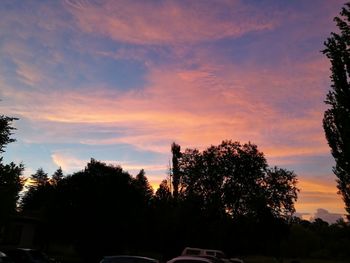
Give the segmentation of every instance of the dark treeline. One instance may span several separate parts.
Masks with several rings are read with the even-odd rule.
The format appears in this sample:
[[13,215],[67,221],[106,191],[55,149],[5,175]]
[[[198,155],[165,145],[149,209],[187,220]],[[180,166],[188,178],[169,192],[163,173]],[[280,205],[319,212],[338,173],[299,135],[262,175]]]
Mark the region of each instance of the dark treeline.
[[[2,213],[7,215],[7,222],[11,220],[11,215],[23,216],[34,215],[40,222],[36,238],[36,245],[48,251],[54,249],[72,247],[82,260],[88,262],[97,262],[103,255],[122,254],[137,254],[157,257],[164,260],[179,254],[185,246],[212,248],[224,250],[231,256],[260,254],[278,258],[291,257],[349,258],[349,227],[343,220],[331,226],[319,219],[312,223],[293,217],[294,207],[298,192],[296,173],[281,168],[268,166],[266,159],[254,143],[242,144],[230,141],[224,141],[219,145],[210,147],[203,151],[191,148],[181,152],[181,147],[174,143],[171,148],[172,154],[172,167],[169,178],[164,180],[154,194],[143,169],[134,177],[118,166],[109,165],[92,159],[83,170],[69,175],[64,175],[60,168],[50,176],[42,169],[38,169],[31,177],[31,183],[20,201],[18,195],[23,186],[22,165],[5,165],[1,163],[0,179],[2,190],[8,189],[8,201],[7,210],[1,209]],[[5,137],[1,147],[10,142],[11,130],[6,130]],[[7,129],[13,119],[6,119]],[[0,223],[6,226],[6,219]]]

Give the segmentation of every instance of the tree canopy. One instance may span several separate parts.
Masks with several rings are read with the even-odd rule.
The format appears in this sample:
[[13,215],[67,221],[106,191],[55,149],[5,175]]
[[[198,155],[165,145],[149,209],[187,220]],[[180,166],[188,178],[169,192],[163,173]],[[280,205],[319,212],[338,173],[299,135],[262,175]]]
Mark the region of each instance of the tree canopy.
[[297,199],[298,190],[296,186],[297,180],[295,173],[287,170],[275,167],[269,168],[263,153],[259,151],[256,145],[250,143],[242,144],[228,140],[223,142],[217,146],[211,146],[202,152],[195,149],[186,149],[179,159],[179,163],[181,178],[181,186],[183,198],[195,198],[200,202],[202,209],[212,211],[222,214],[228,213],[234,218],[241,216],[261,216],[261,213],[268,212],[275,216],[280,217],[290,216],[295,212],[294,203]]

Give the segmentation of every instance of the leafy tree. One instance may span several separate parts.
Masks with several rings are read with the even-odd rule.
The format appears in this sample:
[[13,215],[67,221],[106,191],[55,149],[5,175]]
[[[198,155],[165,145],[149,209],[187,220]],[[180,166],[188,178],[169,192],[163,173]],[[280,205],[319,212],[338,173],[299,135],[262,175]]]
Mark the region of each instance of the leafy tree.
[[295,212],[294,203],[297,199],[299,190],[296,186],[298,181],[297,176],[293,171],[289,171],[285,169],[279,168],[275,166],[275,167],[267,169],[267,175],[264,181],[267,193],[268,206],[272,209],[273,214],[288,217],[292,215]]
[[332,88],[327,95],[325,103],[331,107],[324,112],[323,125],[326,137],[336,164],[333,171],[337,177],[338,189],[344,200],[346,210],[350,215],[350,3],[347,3],[340,13],[341,17],[335,17],[334,19],[340,31],[339,33],[332,33],[325,43],[326,49],[322,52],[330,59],[332,76],[331,74]]
[[256,145],[250,143],[241,145],[239,142],[223,141],[219,146],[212,146],[201,152],[196,149],[187,149],[182,155],[180,162],[180,166],[185,198],[195,200],[205,210],[213,215],[219,216],[223,216],[228,213],[234,218],[241,216],[252,216],[260,219],[262,215],[280,217],[291,215],[294,211],[294,203],[297,198],[296,175],[292,172],[277,167],[270,169],[262,152],[259,151]]

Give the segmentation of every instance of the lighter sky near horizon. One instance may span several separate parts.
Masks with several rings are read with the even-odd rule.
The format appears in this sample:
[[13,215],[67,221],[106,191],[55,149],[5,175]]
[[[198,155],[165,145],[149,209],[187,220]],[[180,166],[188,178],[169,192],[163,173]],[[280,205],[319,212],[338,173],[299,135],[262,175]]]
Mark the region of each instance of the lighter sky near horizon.
[[322,117],[326,107],[323,101],[330,86],[329,60],[320,52],[324,47],[323,43],[332,31],[337,30],[332,18],[338,15],[344,2],[336,0],[290,1],[269,0],[177,1],[158,0],[122,1],[73,0],[61,1],[26,1],[2,0],[0,4],[0,114],[20,118],[13,125],[18,129],[13,136],[18,140],[6,147],[5,161],[24,162],[27,177],[41,167],[51,175],[60,165],[66,175],[82,169],[92,157],[110,164],[118,164],[133,175],[143,168],[154,188],[166,177],[170,155],[170,146],[173,141],[179,143],[183,149],[196,147],[202,149],[227,139],[244,143],[251,141],[265,154],[269,164],[296,171],[301,189],[296,207],[298,213],[306,218],[318,216],[331,221],[345,213],[343,202],[337,192],[335,178],[332,172],[333,160],[322,129]]

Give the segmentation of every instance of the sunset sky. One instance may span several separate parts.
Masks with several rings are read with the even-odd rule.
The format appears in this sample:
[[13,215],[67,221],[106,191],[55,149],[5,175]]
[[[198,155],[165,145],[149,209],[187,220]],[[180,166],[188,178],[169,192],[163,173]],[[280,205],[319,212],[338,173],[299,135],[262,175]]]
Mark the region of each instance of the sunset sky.
[[335,177],[332,173],[333,160],[322,129],[322,117],[326,107],[323,101],[330,86],[329,62],[321,52],[324,42],[331,32],[336,30],[333,20],[343,6],[344,0],[227,0],[219,1],[207,0],[169,1],[165,0],[123,1],[97,1],[92,0],[42,1],[2,0],[0,4],[0,114],[20,118],[14,124],[17,129],[14,136],[18,140],[6,148],[5,161],[24,162],[26,177],[41,167],[51,175],[60,165],[66,175],[82,169],[91,157],[112,164],[119,164],[134,176],[143,167],[152,185],[157,186],[167,175],[171,142],[176,141],[183,148],[205,148],[212,144],[217,145],[224,139],[257,144],[271,166],[275,165],[292,170],[298,175],[301,191],[296,207],[298,213],[307,217],[321,216],[331,221],[345,212],[341,198],[337,193]]

